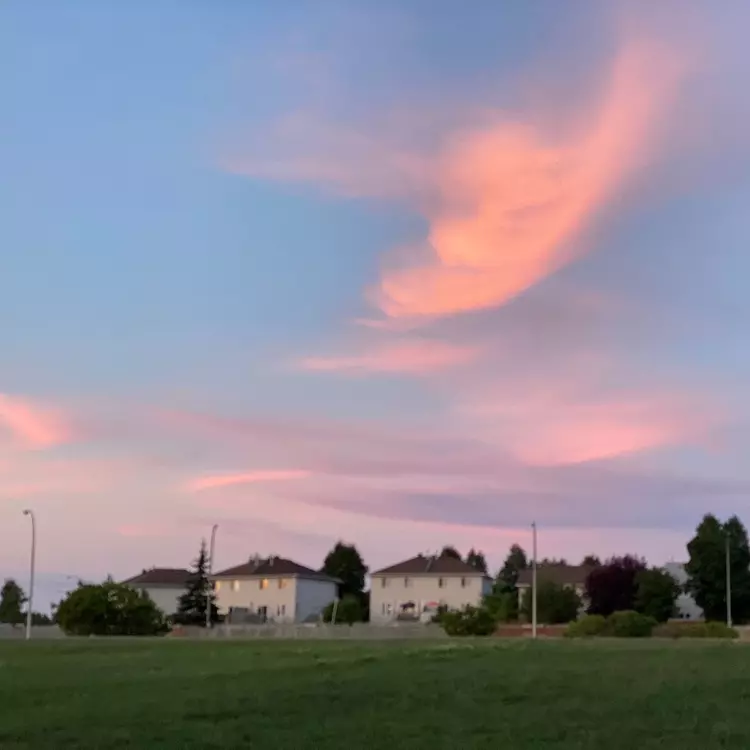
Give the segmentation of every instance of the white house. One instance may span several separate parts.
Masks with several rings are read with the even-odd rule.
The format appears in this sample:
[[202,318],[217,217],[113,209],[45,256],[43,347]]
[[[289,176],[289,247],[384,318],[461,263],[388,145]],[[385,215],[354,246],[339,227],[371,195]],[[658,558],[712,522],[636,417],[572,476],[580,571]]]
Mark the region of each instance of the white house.
[[230,621],[283,622],[306,622],[318,620],[323,609],[337,598],[338,580],[288,559],[274,556],[263,559],[256,556],[247,562],[219,572],[212,576],[219,613],[228,616]]
[[[676,607],[677,611],[676,616],[679,619],[691,621],[698,620],[702,620],[704,616],[702,609],[699,607],[694,598],[683,590],[678,597],[676,601]],[[682,589],[687,582],[688,577],[683,563],[674,562],[670,562],[664,565],[664,570],[673,576]]]
[[479,605],[483,596],[491,591],[491,580],[489,576],[459,559],[447,556],[438,557],[418,555],[418,556],[375,572],[371,574],[370,609],[370,620],[374,623],[385,623],[397,620],[426,620],[442,605],[452,609],[460,609],[467,605]]
[[165,568],[152,568],[122,582],[122,583],[140,591],[145,591],[166,616],[171,616],[177,612],[179,599],[185,592],[191,572],[185,569]]

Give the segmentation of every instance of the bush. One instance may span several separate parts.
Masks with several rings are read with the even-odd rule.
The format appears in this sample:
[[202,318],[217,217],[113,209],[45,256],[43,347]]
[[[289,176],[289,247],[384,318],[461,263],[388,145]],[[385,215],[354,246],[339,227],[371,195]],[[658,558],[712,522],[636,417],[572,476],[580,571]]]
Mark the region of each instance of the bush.
[[650,637],[657,623],[655,619],[651,617],[631,610],[615,612],[607,618],[605,634],[617,637]]
[[146,593],[137,591],[125,585],[108,581],[100,585],[81,584],[67,595],[59,605],[56,612],[56,621],[65,632],[72,635],[124,635],[137,636],[158,635],[167,631],[164,615]]
[[518,619],[518,594],[514,591],[509,592],[494,593],[483,596],[482,607],[486,609],[492,616],[495,622],[504,623],[515,621]]
[[607,625],[607,621],[605,617],[601,615],[585,615],[576,621],[570,622],[564,632],[564,636],[571,638],[592,637],[602,635],[605,631]]
[[[360,601],[355,595],[347,595],[339,600],[336,610],[336,623],[341,624],[351,624],[364,621],[365,612]],[[336,603],[332,602],[322,611],[322,618],[324,622],[331,623],[335,604]]]
[[447,611],[441,616],[440,623],[449,636],[485,636],[494,633],[496,629],[496,622],[491,613],[485,608],[468,605],[464,609],[455,611]]
[[653,637],[678,639],[681,638],[702,638],[735,639],[739,637],[739,633],[732,628],[728,627],[725,623],[712,621],[707,623],[691,622],[687,623],[677,622],[671,622],[660,625],[653,631]]
[[[559,624],[568,623],[576,619],[581,608],[581,599],[573,588],[556,584],[550,581],[543,581],[538,585],[537,598],[537,616],[538,622],[546,624]],[[532,601],[533,593],[531,587],[524,592],[521,612],[527,621],[531,621],[532,613]]]

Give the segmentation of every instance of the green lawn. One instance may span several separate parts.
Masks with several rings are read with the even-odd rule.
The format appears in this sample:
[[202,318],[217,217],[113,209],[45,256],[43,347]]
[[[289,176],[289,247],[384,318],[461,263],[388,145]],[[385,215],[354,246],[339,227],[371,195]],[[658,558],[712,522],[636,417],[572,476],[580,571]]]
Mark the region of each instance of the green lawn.
[[238,748],[387,750],[501,748],[538,748],[610,750],[750,748],[750,647],[736,643],[455,641],[407,643],[184,641],[80,641],[52,642],[0,642],[0,748],[142,748]]

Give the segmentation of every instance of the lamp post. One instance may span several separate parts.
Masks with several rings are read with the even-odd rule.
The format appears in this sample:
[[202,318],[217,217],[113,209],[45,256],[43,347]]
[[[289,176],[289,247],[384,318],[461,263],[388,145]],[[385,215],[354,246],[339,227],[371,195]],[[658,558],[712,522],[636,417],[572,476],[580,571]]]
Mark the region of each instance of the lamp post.
[[32,533],[30,559],[30,573],[29,592],[25,636],[26,640],[31,639],[31,628],[32,622],[33,602],[35,575],[36,536],[36,528],[34,512],[30,509],[24,509],[23,514],[29,517],[31,521],[31,529]]
[[537,639],[537,526],[535,521],[531,523],[532,529],[532,638]]
[[[208,576],[212,574],[213,565],[215,550],[215,541],[218,524],[214,524],[212,528],[209,551],[208,570]],[[209,580],[210,587],[207,593],[206,612],[206,627],[211,628],[211,591],[213,587],[212,583]]]

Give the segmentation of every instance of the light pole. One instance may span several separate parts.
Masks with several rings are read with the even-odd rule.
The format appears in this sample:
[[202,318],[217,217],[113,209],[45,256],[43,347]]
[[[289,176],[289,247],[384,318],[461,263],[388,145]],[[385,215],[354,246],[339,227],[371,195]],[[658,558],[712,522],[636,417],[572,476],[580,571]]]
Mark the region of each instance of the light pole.
[[532,522],[532,610],[532,638],[537,639],[537,527],[536,522]]
[[725,551],[726,583],[726,615],[728,627],[732,628],[731,590],[731,579],[730,556],[730,544],[729,535],[726,533],[725,540]]
[[32,534],[30,560],[30,578],[28,604],[25,637],[28,641],[31,637],[31,630],[33,606],[33,601],[35,573],[36,537],[36,528],[34,512],[30,509],[24,509],[23,514],[30,517]]
[[[218,524],[214,524],[212,528],[209,551],[208,570],[209,577],[212,573],[215,550],[215,541]],[[211,591],[213,587],[211,582],[209,580],[210,587],[207,592],[206,613],[206,627],[211,628]]]

